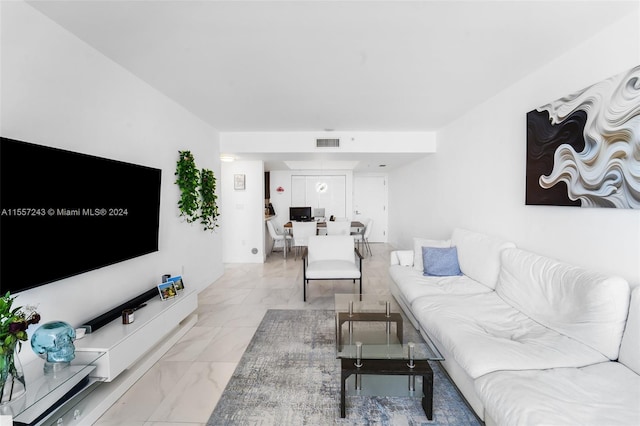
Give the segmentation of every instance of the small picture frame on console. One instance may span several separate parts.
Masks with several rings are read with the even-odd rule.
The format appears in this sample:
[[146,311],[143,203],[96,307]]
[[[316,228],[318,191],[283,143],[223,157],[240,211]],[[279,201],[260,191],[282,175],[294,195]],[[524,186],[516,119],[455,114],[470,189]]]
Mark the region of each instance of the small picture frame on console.
[[175,286],[173,281],[168,281],[157,285],[159,292],[161,300],[166,300],[175,297],[177,293]]
[[184,284],[183,280],[181,276],[175,276],[177,277],[173,277],[169,278],[169,281],[172,281],[177,292],[183,291],[185,287]]

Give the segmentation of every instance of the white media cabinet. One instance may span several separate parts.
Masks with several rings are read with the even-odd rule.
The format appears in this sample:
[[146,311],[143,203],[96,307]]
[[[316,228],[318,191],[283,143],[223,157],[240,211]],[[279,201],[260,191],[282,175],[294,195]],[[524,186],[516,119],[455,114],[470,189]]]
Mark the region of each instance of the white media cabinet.
[[[75,341],[76,355],[74,362],[82,364],[84,358],[90,366],[90,383],[45,418],[39,421],[36,425],[92,425],[115,402],[185,334],[197,322],[197,291],[185,289],[172,299],[160,300],[159,296],[146,302],[146,306],[134,312],[134,323],[123,325],[120,317],[82,338]],[[27,382],[27,393],[34,391]],[[17,423],[20,419],[19,415],[14,418]]]

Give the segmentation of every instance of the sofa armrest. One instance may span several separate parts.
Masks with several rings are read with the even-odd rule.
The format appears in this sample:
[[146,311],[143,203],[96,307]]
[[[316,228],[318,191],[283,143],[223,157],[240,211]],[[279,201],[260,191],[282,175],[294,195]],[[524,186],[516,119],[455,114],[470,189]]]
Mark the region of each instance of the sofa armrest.
[[396,251],[391,251],[390,256],[390,264],[393,265],[409,266],[413,266],[414,250],[394,250]]

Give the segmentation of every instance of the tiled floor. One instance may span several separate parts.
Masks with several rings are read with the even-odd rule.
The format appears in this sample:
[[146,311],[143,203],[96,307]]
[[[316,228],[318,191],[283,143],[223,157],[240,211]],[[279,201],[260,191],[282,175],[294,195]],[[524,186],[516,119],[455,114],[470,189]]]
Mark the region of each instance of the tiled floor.
[[[205,425],[219,398],[267,309],[334,309],[333,293],[352,293],[356,287],[351,281],[313,281],[309,284],[306,303],[302,301],[302,263],[291,256],[284,260],[281,252],[273,252],[264,264],[228,264],[222,277],[199,294],[198,323],[105,413],[96,424],[103,426],[188,426]],[[363,259],[363,293],[388,294],[388,272],[390,246],[386,244],[370,244],[373,255]]]

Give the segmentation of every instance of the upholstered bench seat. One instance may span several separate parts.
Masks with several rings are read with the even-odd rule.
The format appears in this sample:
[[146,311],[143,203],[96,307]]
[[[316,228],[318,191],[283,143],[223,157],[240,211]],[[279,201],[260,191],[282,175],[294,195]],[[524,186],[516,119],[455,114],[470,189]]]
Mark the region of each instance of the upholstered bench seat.
[[307,265],[306,274],[307,279],[334,279],[337,277],[344,279],[359,279],[361,274],[358,268],[352,262],[340,260],[326,260],[322,261],[317,261]]

